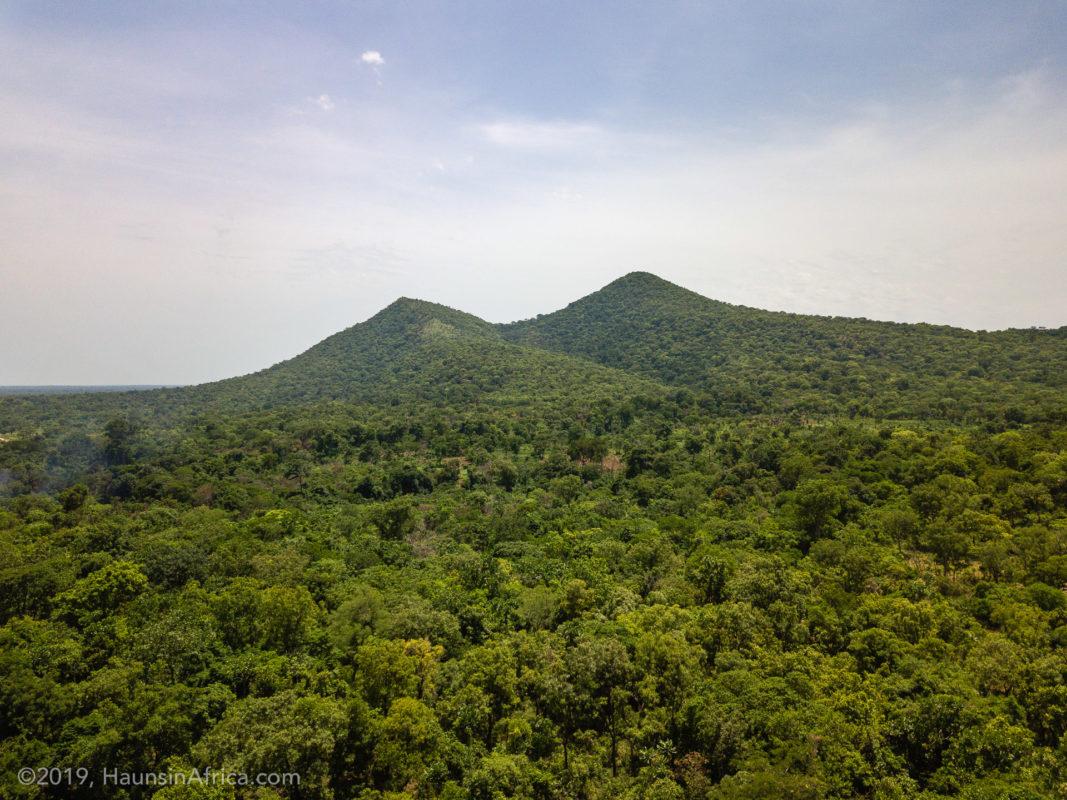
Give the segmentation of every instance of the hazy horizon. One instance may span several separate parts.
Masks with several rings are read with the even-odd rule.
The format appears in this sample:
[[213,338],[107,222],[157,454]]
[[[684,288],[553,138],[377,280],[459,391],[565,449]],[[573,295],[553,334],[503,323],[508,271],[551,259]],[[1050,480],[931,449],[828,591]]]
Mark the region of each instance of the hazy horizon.
[[193,384],[251,372],[290,357],[406,295],[445,304],[499,323],[551,312],[633,270],[645,270],[716,300],[770,310],[995,329],[1067,325],[1067,102],[1067,7],[1056,2],[949,4],[834,3],[545,5],[526,7],[476,3],[222,7],[192,4],[89,3],[65,6],[14,2],[0,8],[0,184],[0,386]]

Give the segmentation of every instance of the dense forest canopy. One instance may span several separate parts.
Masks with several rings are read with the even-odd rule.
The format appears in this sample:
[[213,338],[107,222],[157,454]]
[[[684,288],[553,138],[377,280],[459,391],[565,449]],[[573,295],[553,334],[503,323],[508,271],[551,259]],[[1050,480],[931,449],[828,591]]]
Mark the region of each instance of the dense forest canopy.
[[[729,798],[1067,798],[1067,329],[989,332],[766,312],[717,303],[644,273],[633,273],[556,313],[500,326],[432,303],[405,299],[297,357],[256,374],[196,387],[104,394],[0,397],[0,797],[355,798],[725,800]],[[189,773],[207,768],[245,773],[298,773],[300,785],[247,788],[228,786],[100,786],[100,771]],[[20,784],[20,767],[85,768],[98,784]]]

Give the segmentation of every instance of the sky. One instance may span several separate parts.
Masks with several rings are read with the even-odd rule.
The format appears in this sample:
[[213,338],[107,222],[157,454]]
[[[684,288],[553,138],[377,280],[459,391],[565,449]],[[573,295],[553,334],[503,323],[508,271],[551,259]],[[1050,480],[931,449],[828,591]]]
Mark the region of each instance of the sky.
[[552,2],[66,3],[0,1],[0,384],[194,383],[247,373],[292,356],[332,333],[366,319],[401,295],[434,300],[500,323],[552,311],[632,270],[646,270],[717,300],[774,310],[960,325],[975,329],[1067,325],[1067,4],[1060,2]]

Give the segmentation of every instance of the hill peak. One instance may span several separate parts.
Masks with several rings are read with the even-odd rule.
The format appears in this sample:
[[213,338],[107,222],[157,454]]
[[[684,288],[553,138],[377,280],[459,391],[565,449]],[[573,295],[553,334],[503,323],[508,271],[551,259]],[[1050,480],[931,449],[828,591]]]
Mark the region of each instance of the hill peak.
[[444,305],[422,300],[405,297],[400,297],[364,323],[368,328],[382,333],[412,327],[422,329],[434,322],[437,327],[444,326],[466,333],[498,335],[491,324],[475,316]]
[[676,287],[676,285],[648,271],[637,270],[625,274],[608,284],[603,288],[608,288],[616,286],[651,285]]
[[375,315],[371,319],[387,314],[407,313],[428,314],[435,314],[464,313],[447,306],[420,299],[401,296],[385,307]]
[[713,302],[685,288],[646,271],[634,271],[624,275],[608,284],[598,291],[579,300],[572,304],[609,298],[614,302],[623,301],[641,302],[650,300],[689,299],[699,297],[702,302]]
[[383,308],[382,310],[393,308],[424,309],[442,310],[449,311],[456,311],[456,309],[446,305],[423,299],[405,296],[401,296],[396,298],[393,302]]

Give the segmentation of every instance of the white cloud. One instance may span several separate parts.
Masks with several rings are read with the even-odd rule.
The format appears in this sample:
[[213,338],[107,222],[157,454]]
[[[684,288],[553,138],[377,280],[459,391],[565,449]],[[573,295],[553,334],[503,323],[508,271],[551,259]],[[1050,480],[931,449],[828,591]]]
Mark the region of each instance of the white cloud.
[[313,99],[314,104],[324,111],[332,111],[335,107],[335,103],[328,94],[322,94]]
[[373,70],[377,85],[382,87],[382,69],[385,65],[385,60],[379,51],[375,50],[367,50],[362,53],[360,58],[363,64],[367,65]]
[[492,144],[506,148],[530,150],[571,150],[604,144],[607,138],[605,131],[597,125],[586,123],[561,122],[507,121],[499,121],[480,126],[480,130],[485,139]]

